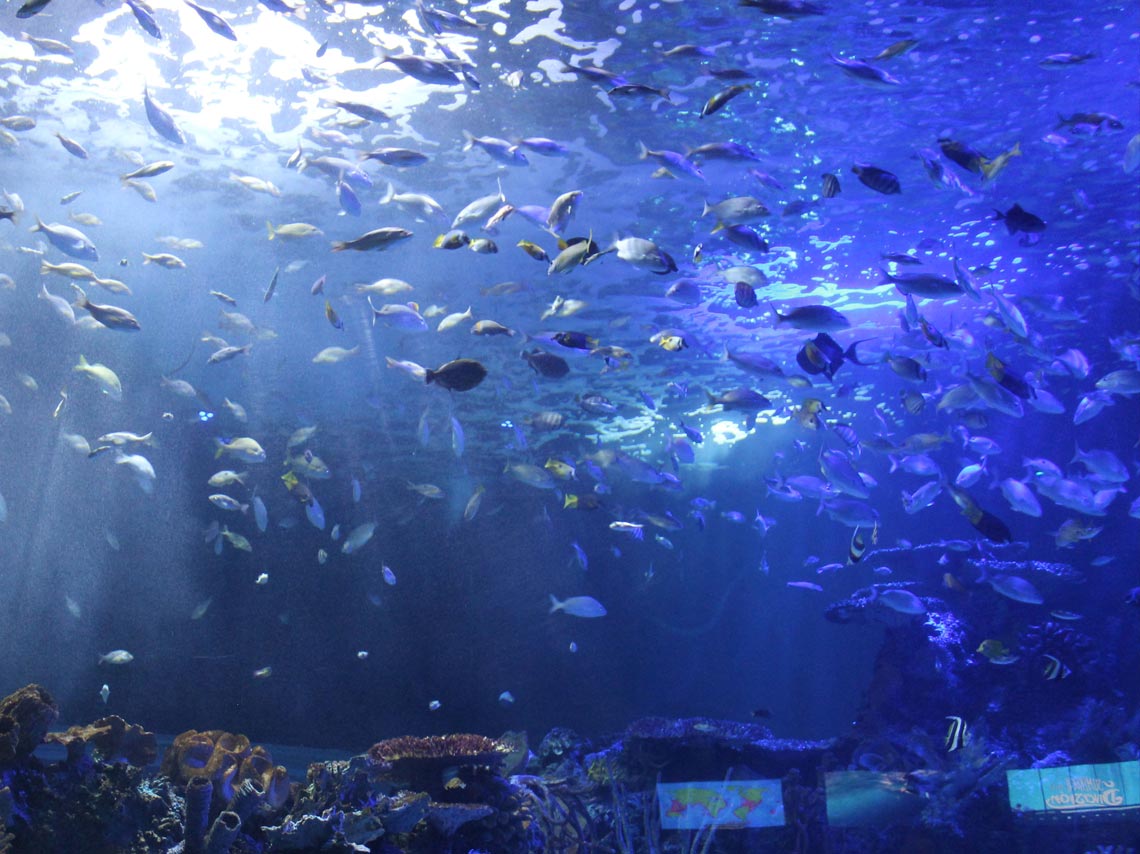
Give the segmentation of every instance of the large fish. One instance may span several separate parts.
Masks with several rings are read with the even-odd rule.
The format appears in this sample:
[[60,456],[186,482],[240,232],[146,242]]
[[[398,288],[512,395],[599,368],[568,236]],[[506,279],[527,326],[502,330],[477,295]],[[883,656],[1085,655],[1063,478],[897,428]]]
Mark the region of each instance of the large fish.
[[35,226],[29,230],[43,233],[51,244],[62,252],[72,257],[83,260],[98,261],[99,257],[97,249],[91,240],[79,230],[62,224],[56,223],[44,224],[37,215]]

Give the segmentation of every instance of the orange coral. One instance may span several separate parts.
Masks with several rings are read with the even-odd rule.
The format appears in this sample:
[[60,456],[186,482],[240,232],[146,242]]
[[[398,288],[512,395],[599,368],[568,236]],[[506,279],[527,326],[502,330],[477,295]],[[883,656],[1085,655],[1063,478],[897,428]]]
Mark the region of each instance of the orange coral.
[[190,730],[177,736],[165,753],[160,772],[173,780],[184,783],[193,777],[208,777],[214,785],[214,796],[228,802],[243,781],[249,779],[256,780],[264,788],[266,802],[275,808],[284,804],[291,793],[287,770],[283,767],[274,765],[270,753],[262,746],[251,746],[249,739],[244,735],[215,730],[201,732]]
[[62,744],[67,748],[69,759],[74,760],[83,754],[87,744],[91,744],[102,760],[110,762],[123,760],[132,765],[142,767],[151,763],[157,757],[157,745],[154,733],[144,731],[140,725],[128,724],[120,717],[112,715],[97,720],[87,726],[73,726],[63,733],[49,733],[45,738],[45,742]]

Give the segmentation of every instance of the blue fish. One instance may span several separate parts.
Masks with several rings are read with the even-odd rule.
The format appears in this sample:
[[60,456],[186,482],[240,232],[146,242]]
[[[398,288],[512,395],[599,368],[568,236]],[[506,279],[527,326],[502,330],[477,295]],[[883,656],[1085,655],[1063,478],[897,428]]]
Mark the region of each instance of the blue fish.
[[347,214],[351,216],[360,216],[362,211],[362,206],[357,196],[350,185],[340,178],[337,184],[337,196],[341,209]]
[[125,0],[128,6],[134,15],[140,26],[149,34],[157,39],[162,39],[162,34],[155,19],[153,9],[142,0]]
[[574,552],[575,560],[577,564],[582,571],[588,571],[588,557],[577,541],[572,541],[571,546]]
[[175,123],[171,115],[164,107],[149,96],[148,88],[144,85],[144,104],[147,117],[150,124],[162,137],[175,144],[180,145],[185,144],[186,140],[184,135]]

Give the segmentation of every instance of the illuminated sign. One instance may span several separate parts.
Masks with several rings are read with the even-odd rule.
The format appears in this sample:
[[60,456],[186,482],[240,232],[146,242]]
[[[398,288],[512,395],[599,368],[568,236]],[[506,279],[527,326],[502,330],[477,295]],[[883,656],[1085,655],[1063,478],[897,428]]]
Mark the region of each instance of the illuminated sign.
[[1010,805],[1015,811],[1039,813],[1094,813],[1132,811],[1140,811],[1140,761],[1007,771]]
[[657,783],[661,829],[699,829],[711,826],[724,829],[782,826],[785,822],[781,780],[767,780]]

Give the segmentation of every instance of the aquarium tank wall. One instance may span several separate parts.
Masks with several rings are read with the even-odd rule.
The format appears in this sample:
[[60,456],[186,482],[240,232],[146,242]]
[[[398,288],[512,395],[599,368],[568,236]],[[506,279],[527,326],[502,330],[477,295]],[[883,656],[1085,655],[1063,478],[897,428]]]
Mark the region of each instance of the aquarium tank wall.
[[0,697],[0,852],[288,851],[491,852],[1135,851],[1140,848],[1140,429],[1140,13],[1128,3],[550,0],[213,0],[15,0],[0,19]]

